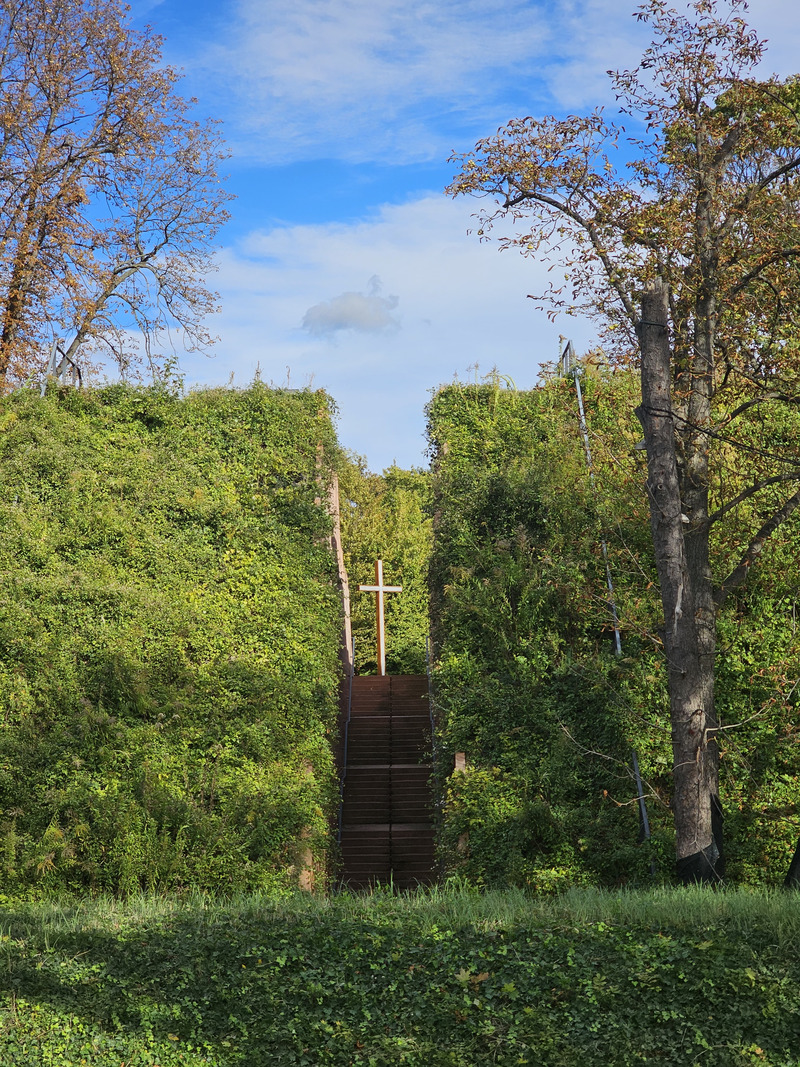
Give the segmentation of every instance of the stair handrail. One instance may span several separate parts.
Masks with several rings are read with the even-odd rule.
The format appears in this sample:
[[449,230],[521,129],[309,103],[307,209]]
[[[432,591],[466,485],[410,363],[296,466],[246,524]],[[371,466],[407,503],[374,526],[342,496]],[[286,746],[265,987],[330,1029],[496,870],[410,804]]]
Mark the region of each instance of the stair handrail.
[[430,646],[430,636],[426,634],[426,671],[428,687],[429,709],[431,728],[431,746],[432,774],[435,799],[435,815],[436,831],[441,828],[443,802],[439,786],[439,782],[436,737],[436,728],[434,712],[434,702],[432,678]]
[[341,847],[343,808],[345,781],[347,770],[348,738],[352,704],[353,682],[355,667],[355,635],[353,635],[351,646],[351,666],[349,682],[347,713],[344,725],[344,735],[342,755],[342,768],[340,778],[340,789],[337,825],[337,845]]

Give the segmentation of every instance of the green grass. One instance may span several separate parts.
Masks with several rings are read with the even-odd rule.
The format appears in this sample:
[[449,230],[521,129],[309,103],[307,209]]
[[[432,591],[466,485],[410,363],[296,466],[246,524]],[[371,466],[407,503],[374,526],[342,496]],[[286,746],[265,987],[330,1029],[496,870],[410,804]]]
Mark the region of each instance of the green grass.
[[639,1064],[796,1067],[800,1062],[800,917],[795,896],[737,891],[571,892],[552,900],[532,899],[519,892],[483,893],[456,888],[415,895],[338,896],[324,900],[301,895],[253,895],[224,902],[195,897],[5,904],[0,913],[0,965],[3,1005],[0,1021],[0,1064],[150,1067],[309,1064],[407,1064],[419,1067],[537,1064],[546,1067],[611,1067]]

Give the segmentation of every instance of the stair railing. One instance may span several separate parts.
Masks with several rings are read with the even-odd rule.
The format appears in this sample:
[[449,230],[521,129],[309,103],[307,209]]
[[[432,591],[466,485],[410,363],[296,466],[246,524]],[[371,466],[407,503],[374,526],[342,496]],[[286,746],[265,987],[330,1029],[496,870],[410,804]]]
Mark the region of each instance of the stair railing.
[[348,748],[348,738],[352,704],[353,682],[355,667],[355,636],[353,636],[351,648],[351,669],[349,679],[347,713],[344,725],[344,734],[342,754],[342,768],[340,778],[340,790],[337,826],[337,845],[341,847],[344,793],[347,770]]
[[[437,835],[441,828],[443,801],[439,784],[436,737],[436,728],[434,712],[434,702],[431,665],[430,637],[426,634],[426,671],[428,687],[429,709],[431,728],[431,750],[433,789],[435,799],[434,820]],[[442,875],[441,860],[437,864],[439,881]]]

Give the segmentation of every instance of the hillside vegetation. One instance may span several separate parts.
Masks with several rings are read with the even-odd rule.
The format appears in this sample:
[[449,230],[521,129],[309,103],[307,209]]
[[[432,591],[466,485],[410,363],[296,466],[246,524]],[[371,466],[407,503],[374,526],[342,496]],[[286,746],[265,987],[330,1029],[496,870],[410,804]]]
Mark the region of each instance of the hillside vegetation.
[[93,391],[49,391],[44,399],[24,390],[0,400],[0,877],[7,893],[198,888],[223,892],[296,882],[301,851],[324,852],[335,790],[329,736],[335,727],[340,616],[328,544],[329,518],[320,504],[337,451],[328,399],[323,393],[274,391],[257,384],[245,391],[208,390],[177,399],[166,392],[116,386]]
[[[494,384],[446,386],[429,405],[429,430],[434,459],[434,540],[431,581],[442,777],[452,772],[454,751],[466,752],[468,769],[451,775],[444,807],[443,844],[450,867],[481,886],[518,885],[546,891],[577,884],[635,884],[670,876],[674,860],[670,802],[672,755],[655,570],[644,494],[645,458],[635,447],[642,434],[635,416],[636,380],[589,367],[583,380],[596,483],[591,486],[579,426],[574,383],[561,377],[525,393]],[[721,767],[730,880],[755,884],[781,883],[800,832],[800,748],[796,726],[800,649],[796,620],[800,526],[795,518],[774,535],[745,588],[728,601],[720,619],[721,647],[717,697],[723,728]],[[621,627],[622,657],[615,656],[602,543],[606,541]],[[634,750],[641,766],[652,837],[642,842],[632,761]],[[734,545],[746,517],[740,507],[719,524],[718,546]],[[739,435],[798,434],[795,423],[765,426],[759,417]],[[748,471],[721,464],[728,499],[745,483]]]

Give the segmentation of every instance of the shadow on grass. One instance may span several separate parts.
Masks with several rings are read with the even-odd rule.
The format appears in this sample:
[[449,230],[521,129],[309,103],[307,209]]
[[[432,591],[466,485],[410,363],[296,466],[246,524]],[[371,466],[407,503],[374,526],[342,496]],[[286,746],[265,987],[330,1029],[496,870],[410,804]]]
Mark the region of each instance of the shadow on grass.
[[[800,963],[791,945],[779,946],[764,929],[748,939],[719,920],[692,928],[612,925],[601,921],[575,924],[562,912],[497,929],[486,923],[439,923],[379,899],[375,904],[207,910],[163,907],[160,913],[136,916],[120,907],[98,922],[89,909],[66,912],[58,923],[33,906],[6,912],[2,990],[17,1006],[0,1035],[1,1063],[89,1063],[96,1067],[142,1064],[175,1065],[408,1063],[423,1067],[526,1063],[532,1053],[542,1062],[597,1067],[655,1062],[683,1067],[696,1061],[725,1067],[754,1062],[749,1047],[765,1051],[758,1062],[787,1065],[800,1037]],[[13,1038],[29,1044],[24,1059],[14,1059],[3,1046]]]

